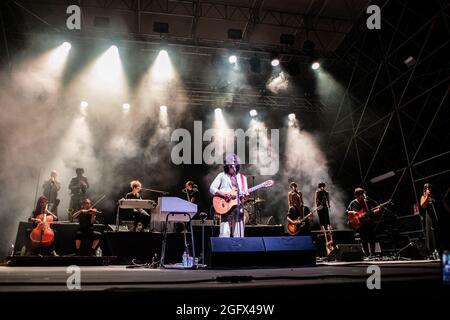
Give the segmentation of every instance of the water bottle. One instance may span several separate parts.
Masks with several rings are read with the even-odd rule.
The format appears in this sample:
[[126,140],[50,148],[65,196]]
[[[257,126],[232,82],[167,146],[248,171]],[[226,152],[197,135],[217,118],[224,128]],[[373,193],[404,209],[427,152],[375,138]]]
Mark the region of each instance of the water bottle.
[[188,253],[185,251],[184,250],[182,257],[182,265],[183,267],[187,267],[188,265]]
[[96,251],[96,255],[97,257],[101,257],[102,255],[102,251],[100,246],[99,246]]

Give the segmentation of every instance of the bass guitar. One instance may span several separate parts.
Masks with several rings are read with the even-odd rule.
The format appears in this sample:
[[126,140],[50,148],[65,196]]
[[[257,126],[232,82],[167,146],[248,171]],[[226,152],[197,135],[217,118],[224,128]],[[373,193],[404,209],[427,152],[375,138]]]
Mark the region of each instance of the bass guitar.
[[365,218],[368,215],[392,203],[391,199],[369,210],[362,209],[359,211],[355,213],[351,212],[347,210],[347,218],[349,223],[354,229],[358,229],[361,227],[362,223],[361,219]]
[[[238,192],[237,188],[233,188],[230,193],[231,197],[228,199],[218,196],[213,196],[213,205],[216,213],[220,215],[226,214],[234,209],[238,204]],[[249,194],[261,188],[266,188],[270,187],[274,184],[273,180],[268,180],[264,182],[253,187],[247,190]]]
[[320,210],[324,207],[322,206],[320,206],[315,209],[302,218],[297,219],[295,223],[288,222],[287,226],[287,230],[289,234],[293,235],[297,235],[302,227],[304,227],[306,223],[306,220],[310,218],[313,214],[315,212],[318,210]]

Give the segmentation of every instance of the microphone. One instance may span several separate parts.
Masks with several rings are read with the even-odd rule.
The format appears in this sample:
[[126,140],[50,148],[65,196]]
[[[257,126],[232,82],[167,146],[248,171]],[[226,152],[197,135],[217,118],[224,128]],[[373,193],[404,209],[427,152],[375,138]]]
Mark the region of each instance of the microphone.
[[181,190],[183,192],[187,192],[187,188],[185,188]]

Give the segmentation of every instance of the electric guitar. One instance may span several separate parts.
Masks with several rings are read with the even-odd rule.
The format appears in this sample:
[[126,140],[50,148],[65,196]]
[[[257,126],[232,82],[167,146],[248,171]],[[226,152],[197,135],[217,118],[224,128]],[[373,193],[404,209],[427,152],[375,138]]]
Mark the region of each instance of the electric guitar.
[[320,210],[324,207],[321,205],[309,213],[304,217],[300,219],[295,220],[299,222],[295,223],[288,222],[287,226],[287,230],[289,234],[293,235],[297,235],[302,227],[304,227],[306,223],[306,220],[310,218],[313,214],[315,212],[318,210]]
[[[231,195],[230,199],[226,199],[222,197],[218,196],[213,196],[213,204],[216,214],[222,215],[227,213],[234,209],[238,204],[238,192],[237,188],[233,188],[230,193]],[[268,180],[264,182],[253,187],[247,190],[249,194],[261,188],[266,188],[270,187],[274,184],[274,180]]]
[[355,213],[351,213],[347,210],[347,218],[349,223],[354,229],[358,229],[360,228],[362,224],[361,219],[372,213],[373,213],[377,210],[382,208],[387,205],[392,203],[391,199],[367,211],[365,209],[361,209],[361,210]]

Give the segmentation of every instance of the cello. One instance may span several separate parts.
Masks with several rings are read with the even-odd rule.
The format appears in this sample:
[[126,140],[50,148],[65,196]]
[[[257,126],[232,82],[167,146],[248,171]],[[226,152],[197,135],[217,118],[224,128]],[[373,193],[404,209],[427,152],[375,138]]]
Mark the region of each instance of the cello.
[[51,223],[55,222],[52,214],[47,214],[48,210],[47,211],[48,204],[46,204],[44,212],[36,216],[37,217],[33,219],[38,222],[37,226],[31,231],[30,235],[30,239],[33,244],[38,244],[41,248],[49,246],[54,243],[54,232],[51,228]]

